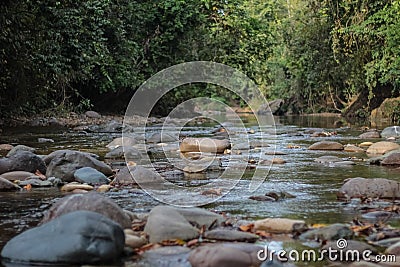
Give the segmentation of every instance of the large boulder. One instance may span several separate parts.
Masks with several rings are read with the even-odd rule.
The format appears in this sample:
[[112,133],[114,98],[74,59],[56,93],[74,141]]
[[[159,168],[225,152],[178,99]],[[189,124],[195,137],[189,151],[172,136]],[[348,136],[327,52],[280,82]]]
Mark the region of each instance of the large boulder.
[[390,151],[400,149],[400,145],[396,143],[392,142],[384,141],[380,141],[382,142],[377,142],[375,143],[370,146],[369,147],[366,152],[369,154],[384,154]]
[[10,157],[2,158],[0,160],[0,174],[2,173],[14,171],[23,171],[35,173],[36,171],[40,171],[42,173],[46,173],[46,167],[45,163],[42,158],[28,151],[18,151]]
[[308,149],[313,150],[343,150],[344,148],[345,147],[341,144],[337,142],[331,141],[319,141],[321,142],[317,142],[311,145]]
[[187,240],[193,239],[199,236],[199,230],[191,225],[177,210],[172,207],[166,206],[158,206],[153,208],[149,215],[144,231],[149,235],[149,242],[154,243],[160,242],[164,240],[176,239]]
[[55,264],[84,264],[109,263],[118,260],[123,252],[125,241],[124,233],[121,227],[116,223],[100,214],[88,211],[76,211],[64,215],[52,221],[35,228],[26,231],[13,238],[6,244],[1,253],[2,257],[11,261],[16,262],[40,264],[40,263]]
[[223,153],[225,149],[230,148],[230,143],[228,140],[224,139],[223,140],[208,138],[187,138],[183,139],[180,145],[180,150],[182,153],[189,152],[202,152],[219,153]]
[[381,132],[381,136],[385,138],[389,138],[392,137],[399,138],[400,136],[400,126],[389,126],[391,127],[387,127]]
[[358,178],[352,178],[346,181],[339,190],[337,194],[338,198],[375,198],[392,199],[396,199],[400,198],[400,182],[392,180],[381,178],[368,179],[364,178],[356,177]]
[[86,183],[92,185],[105,184],[109,183],[109,181],[107,177],[102,173],[93,168],[89,167],[84,167],[79,169],[74,172],[74,176],[75,180],[82,183]]
[[44,160],[48,162],[48,166],[46,176],[49,177],[53,176],[61,179],[66,182],[71,182],[75,180],[74,175],[75,171],[83,167],[91,167],[97,170],[107,176],[113,175],[112,169],[106,164],[98,160],[87,153],[77,151],[69,150],[61,150],[52,153],[48,155]]
[[0,176],[0,192],[3,191],[13,191],[21,189],[19,186]]
[[110,199],[100,194],[94,192],[90,192],[90,193],[70,195],[62,198],[52,205],[52,207],[45,213],[44,217],[41,222],[42,224],[47,222],[67,213],[79,210],[84,210],[96,212],[101,214],[121,225],[124,228],[131,228],[131,220],[119,206]]

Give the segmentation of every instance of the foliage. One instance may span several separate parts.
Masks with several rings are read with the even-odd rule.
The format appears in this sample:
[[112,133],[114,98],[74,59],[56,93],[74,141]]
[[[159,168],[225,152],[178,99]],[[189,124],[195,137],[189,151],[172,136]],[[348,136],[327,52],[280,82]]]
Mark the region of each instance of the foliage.
[[[5,0],[0,3],[0,115],[5,116],[68,109],[85,109],[89,108],[123,110],[133,92],[149,77],[163,69],[182,62],[200,60],[220,62],[240,70],[252,78],[269,99],[286,98],[289,103],[288,111],[299,112],[342,111],[357,95],[367,93],[370,102],[378,97],[377,92],[388,90],[399,95],[400,54],[400,0],[372,0],[344,1],[334,0],[160,0],[156,1],[112,0],[55,1],[51,0]],[[164,113],[186,99],[197,96],[208,96],[230,104],[243,105],[238,96],[215,86],[202,84],[185,86],[173,91],[160,101],[157,113]]]

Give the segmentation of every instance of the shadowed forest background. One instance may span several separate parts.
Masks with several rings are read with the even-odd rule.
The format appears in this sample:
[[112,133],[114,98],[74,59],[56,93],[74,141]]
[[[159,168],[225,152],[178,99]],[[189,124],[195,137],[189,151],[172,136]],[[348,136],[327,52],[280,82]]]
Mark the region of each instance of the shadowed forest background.
[[[339,112],[348,117],[366,117],[386,99],[400,96],[400,1],[272,0],[166,0],[152,1],[110,0],[59,1],[47,0],[4,0],[0,4],[0,117],[7,117],[17,115],[50,114],[91,109],[104,112],[123,112],[134,91],[147,79],[159,71],[175,64],[199,60],[219,62],[238,69],[253,79],[268,99],[285,99],[284,113]],[[240,101],[224,90],[206,85],[182,87],[167,95],[155,112],[162,115],[178,103],[194,96],[206,96],[216,98],[230,104],[241,105]],[[398,101],[388,106],[390,117],[395,122],[400,121],[400,106]]]

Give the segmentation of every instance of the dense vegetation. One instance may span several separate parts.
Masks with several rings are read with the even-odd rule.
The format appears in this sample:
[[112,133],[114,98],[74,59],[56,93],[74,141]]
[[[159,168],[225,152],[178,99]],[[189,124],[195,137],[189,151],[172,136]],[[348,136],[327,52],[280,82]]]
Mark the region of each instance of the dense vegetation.
[[[348,116],[365,116],[386,98],[400,95],[400,30],[400,0],[384,1],[362,0],[353,1],[319,0],[162,0],[155,1],[107,0],[60,1],[46,0],[5,0],[0,3],[0,115],[7,116],[12,114],[53,113],[62,110],[95,108],[101,111],[123,111],[130,97],[142,82],[158,71],[175,64],[195,60],[205,60],[223,63],[243,71],[257,83],[268,99],[285,98],[287,111],[296,113],[330,111],[343,112]],[[193,96],[209,96],[229,101],[235,101],[226,91],[203,85],[176,90],[159,106],[167,108],[184,99]]]

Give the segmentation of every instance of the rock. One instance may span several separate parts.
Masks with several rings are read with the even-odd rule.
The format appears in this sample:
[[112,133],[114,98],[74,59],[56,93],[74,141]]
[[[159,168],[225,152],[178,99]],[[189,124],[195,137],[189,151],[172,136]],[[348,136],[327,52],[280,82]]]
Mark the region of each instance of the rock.
[[381,136],[384,138],[388,138],[392,137],[399,138],[400,136],[400,126],[389,126],[391,127],[387,127],[381,132]]
[[50,187],[54,185],[49,181],[44,181],[38,178],[31,178],[20,182],[19,185],[20,186],[24,186],[31,185],[33,187]]
[[286,161],[280,158],[273,158],[271,162],[273,163],[271,164],[285,164],[286,162]]
[[322,156],[317,158],[313,161],[320,163],[326,164],[338,162],[342,161],[343,160],[336,156]]
[[202,152],[219,153],[223,153],[225,149],[226,149],[230,148],[230,144],[228,140],[225,139],[223,140],[208,138],[186,138],[184,139],[183,139],[180,145],[180,150],[182,153],[189,152]]
[[381,138],[381,137],[378,131],[374,130],[370,130],[372,131],[368,131],[359,135],[359,138],[364,139],[370,139],[377,138]]
[[112,133],[121,133],[123,127],[122,123],[118,122],[114,120],[111,120],[110,122],[100,125],[96,125],[89,127],[89,131],[93,132]]
[[213,212],[208,211],[200,208],[175,208],[182,216],[193,225],[200,227],[205,226],[207,230],[213,227],[211,226],[215,227],[219,225],[226,220],[223,216],[222,216]]
[[1,176],[2,177],[8,180],[13,181],[17,180],[22,181],[27,179],[31,177],[36,177],[36,175],[34,173],[22,171],[11,171],[13,172],[2,173]]
[[337,142],[331,141],[321,141],[316,143],[315,143],[308,147],[310,148],[307,149],[314,150],[342,150],[344,149],[343,145]]
[[398,242],[393,245],[392,245],[386,249],[385,253],[388,254],[397,255],[395,256],[400,256],[400,241]]
[[184,173],[185,172],[192,173],[197,173],[206,171],[207,167],[208,167],[207,165],[193,164],[189,164],[183,168]]
[[307,240],[328,241],[337,240],[342,238],[347,239],[345,240],[349,239],[353,236],[353,232],[349,227],[349,226],[344,224],[337,223],[328,226],[314,229],[312,229],[301,234],[299,237],[300,240]]
[[20,190],[21,188],[17,185],[4,178],[0,176],[0,191],[11,191]]
[[257,114],[271,114],[278,115],[280,112],[280,110],[284,103],[284,100],[282,99],[277,99],[272,101],[271,101],[267,104],[265,104],[261,105],[259,109],[257,110]]
[[101,118],[101,115],[98,113],[94,111],[86,111],[84,115],[89,118],[94,118],[98,119],[96,118]]
[[276,201],[276,199],[272,197],[263,195],[260,195],[256,196],[250,196],[249,199],[259,201]]
[[271,192],[268,192],[264,195],[270,197],[276,200],[284,199],[289,198],[296,198],[296,196],[284,191],[277,192],[273,191],[269,191]]
[[43,157],[43,159],[47,166],[48,165],[49,165],[52,160],[58,157],[62,157],[65,153],[74,152],[78,152],[84,154],[89,157],[91,157],[95,159],[99,159],[100,158],[97,154],[86,152],[77,151],[73,150],[57,150]]
[[344,146],[344,151],[349,152],[365,152],[365,150],[360,147],[354,145],[348,144]]
[[104,193],[109,191],[109,189],[110,191],[112,187],[113,186],[104,184],[100,186],[99,186],[96,191],[100,193]]
[[392,180],[381,178],[368,179],[364,178],[356,177],[358,178],[352,178],[346,181],[344,185],[340,188],[337,194],[338,198],[372,198],[395,199],[400,198],[400,182]]
[[48,138],[38,138],[38,143],[53,143],[56,142],[52,139]]
[[234,150],[249,150],[253,147],[251,146],[250,145],[250,144],[246,142],[241,142],[243,143],[237,143],[233,145],[231,149]]
[[79,169],[78,169],[74,172],[74,176],[75,180],[82,183],[86,183],[92,185],[104,184],[108,184],[109,183],[109,179],[102,173],[93,168],[89,167],[84,167]]
[[358,145],[361,147],[368,147],[372,145],[374,143],[372,142],[363,142]]
[[217,244],[213,244],[201,246],[191,251],[189,258],[190,263],[194,267],[212,266],[225,267],[237,267],[260,266],[261,262],[257,257],[257,252],[263,249],[263,248],[259,246],[245,243],[221,243]]
[[186,247],[178,246],[166,246],[164,247],[160,247],[153,249],[147,251],[141,255],[141,260],[139,261],[137,266],[146,267],[150,267],[154,266],[161,267],[192,267],[188,260],[190,249]]
[[2,257],[15,262],[57,264],[55,263],[72,264],[83,264],[106,263],[118,260],[122,254],[125,242],[122,228],[117,224],[111,220],[100,214],[88,211],[76,211],[61,216],[54,220],[26,231],[18,235],[12,239],[6,244],[1,253]]
[[249,242],[256,242],[259,238],[257,235],[249,233],[234,230],[218,229],[213,229],[215,230],[208,231],[204,233],[204,238],[208,239],[224,241],[230,241]]
[[23,145],[18,145],[14,147],[7,153],[6,157],[10,157],[14,155],[18,152],[21,151],[25,151],[33,153],[35,152],[35,149],[34,148]]
[[9,157],[4,158],[0,159],[0,174],[2,173],[14,171],[23,171],[35,173],[36,171],[40,171],[42,173],[46,173],[46,166],[44,162],[40,157],[36,155],[31,152],[25,151],[18,151]]
[[105,146],[111,150],[115,149],[116,148],[121,146],[130,147],[136,144],[137,143],[135,138],[131,137],[123,136],[125,137],[120,137],[115,139],[107,145]]
[[0,144],[0,150],[7,151],[9,151],[13,149],[15,147],[9,144]]
[[48,177],[53,176],[61,179],[66,182],[70,182],[75,180],[74,176],[75,170],[85,167],[89,167],[93,168],[107,176],[113,175],[112,169],[106,164],[90,156],[89,154],[71,150],[60,150],[52,153],[47,157],[51,159],[48,165],[46,176]]
[[164,181],[162,177],[156,172],[154,171],[141,166],[135,166],[131,167],[126,167],[120,170],[111,184],[130,185],[139,183],[140,184],[161,183]]
[[387,247],[387,248],[400,242],[400,237],[393,237],[391,238],[387,238],[379,240],[375,242],[373,242],[374,245],[382,247]]
[[126,234],[125,237],[125,245],[126,245],[132,248],[137,248],[141,247],[147,243],[147,240],[143,237],[139,237],[134,235],[130,235]]
[[[377,253],[376,249],[366,243],[354,240],[347,240],[346,246],[343,248],[339,249],[338,244],[342,245],[342,243],[335,241],[328,241],[322,248],[322,250],[327,250],[328,252],[330,248],[332,252],[333,250],[342,251],[343,255],[349,255],[347,261],[352,261],[353,258],[355,262],[357,258],[353,253],[349,252],[351,251],[358,251],[360,256],[360,259],[362,259],[363,252],[367,250],[371,251],[371,255],[376,255]],[[330,253],[324,253],[325,257]],[[337,257],[338,261],[341,257]],[[354,258],[351,257],[353,256]]]
[[149,236],[149,241],[152,243],[156,243],[160,242],[164,240],[176,239],[187,240],[193,239],[199,236],[199,231],[194,227],[175,209],[171,207],[167,206],[157,206],[151,210],[144,230]]
[[81,184],[80,184],[76,182],[71,182],[73,183],[69,183],[61,187],[61,191],[70,192],[74,191],[75,190],[83,190],[90,191],[94,189],[94,187],[89,185]]
[[133,160],[137,160],[141,159],[141,154],[139,150],[133,147],[129,146],[119,146],[109,151],[111,152],[106,153],[105,158],[114,159],[120,159]]
[[400,152],[395,152],[397,153],[392,153],[386,157],[381,161],[381,165],[400,165]]
[[386,211],[373,211],[371,212],[363,213],[361,217],[365,219],[374,220],[375,222],[382,221],[386,221],[387,219],[391,219],[396,217],[396,215],[397,214]]
[[122,228],[131,228],[131,222],[130,218],[126,215],[122,209],[110,199],[98,193],[91,192],[86,194],[80,194],[70,195],[62,198],[52,205],[52,206],[45,214],[41,222],[41,224],[45,223],[54,219],[64,214],[75,211],[80,210],[84,210],[91,211],[99,213],[116,222],[121,225]]
[[178,141],[178,137],[176,136],[174,136],[168,133],[154,133],[146,140],[148,144],[149,143],[163,143],[174,142]]
[[400,145],[397,144],[393,142],[383,141],[372,144],[371,147],[370,145],[366,152],[369,154],[384,154],[388,152],[393,150],[400,149]]
[[285,233],[302,232],[306,230],[307,226],[303,220],[297,220],[282,218],[265,218],[267,219],[258,220],[254,222],[254,229],[257,230],[264,230],[268,232],[275,233]]

